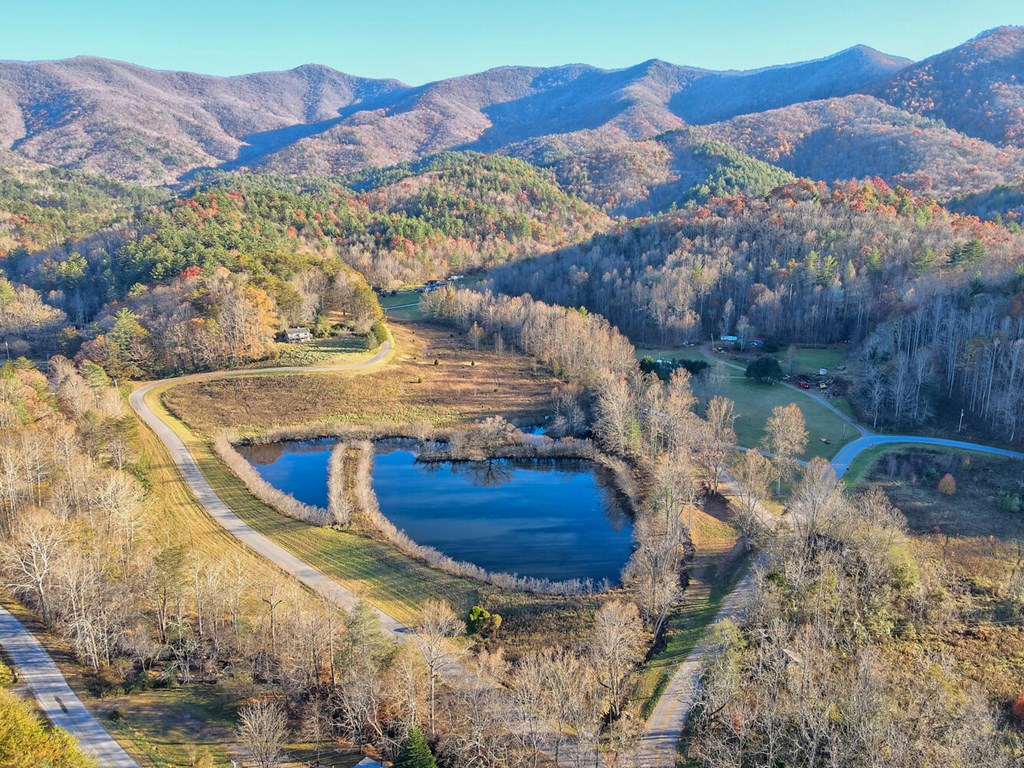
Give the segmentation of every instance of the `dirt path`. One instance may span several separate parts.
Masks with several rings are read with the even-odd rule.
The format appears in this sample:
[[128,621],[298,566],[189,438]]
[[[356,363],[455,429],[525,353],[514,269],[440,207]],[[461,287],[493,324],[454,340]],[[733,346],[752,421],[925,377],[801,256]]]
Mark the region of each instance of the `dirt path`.
[[[710,628],[724,618],[739,620],[752,594],[752,584],[749,572],[726,599],[718,613],[693,650],[681,664],[670,681],[647,723],[641,742],[639,765],[643,768],[672,768],[677,762],[677,746],[697,696],[700,670],[711,638]],[[843,475],[857,456],[864,451],[879,445],[900,443],[952,447],[1020,459],[1024,459],[1024,453],[977,444],[951,440],[903,435],[874,435],[861,429],[863,436],[843,447],[831,461],[837,479]],[[759,516],[768,525],[779,525],[781,521],[759,504]],[[729,477],[723,485],[736,497],[735,482]]]

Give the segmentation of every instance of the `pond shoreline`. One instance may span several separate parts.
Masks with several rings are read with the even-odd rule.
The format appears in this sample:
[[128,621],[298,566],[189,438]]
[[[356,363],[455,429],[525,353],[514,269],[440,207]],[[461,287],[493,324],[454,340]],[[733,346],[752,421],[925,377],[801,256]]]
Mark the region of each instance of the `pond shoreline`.
[[[473,563],[453,558],[433,547],[420,544],[399,528],[381,510],[372,482],[376,443],[398,440],[409,441],[416,463],[431,464],[484,462],[501,460],[519,463],[577,461],[590,464],[606,473],[606,487],[615,494],[619,508],[633,520],[637,502],[637,483],[627,463],[599,452],[589,440],[567,438],[560,440],[523,433],[502,424],[498,444],[484,445],[483,439],[495,437],[494,431],[459,433],[424,430],[420,424],[410,429],[363,429],[342,425],[312,425],[237,438],[232,445],[224,436],[215,441],[218,455],[235,471],[255,495],[276,510],[309,523],[347,529],[387,541],[403,553],[447,573],[470,578],[505,589],[549,595],[601,594],[613,589],[610,579],[574,578],[561,580],[490,571]],[[236,450],[236,446],[264,446],[281,442],[326,442],[335,440],[329,459],[327,509],[303,504],[291,495],[266,483],[255,468]],[[631,535],[630,554],[622,569],[628,566],[636,543]],[[246,464],[250,472],[236,470],[237,460]],[[261,483],[250,483],[249,473],[257,476]]]

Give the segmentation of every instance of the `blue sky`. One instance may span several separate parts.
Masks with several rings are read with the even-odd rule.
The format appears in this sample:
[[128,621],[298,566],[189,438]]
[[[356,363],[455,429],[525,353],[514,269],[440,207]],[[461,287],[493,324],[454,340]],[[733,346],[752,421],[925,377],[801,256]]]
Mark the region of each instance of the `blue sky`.
[[861,42],[889,53],[920,59],[955,45],[990,27],[1006,24],[1024,24],[1024,3],[1019,0],[859,0],[852,2],[761,0],[669,0],[587,1],[521,0],[517,2],[400,0],[307,0],[293,3],[227,0],[27,0],[5,4],[0,17],[0,57],[7,59],[52,59],[84,54],[120,59],[162,69],[180,69],[224,75],[287,68],[314,61],[357,75],[398,78],[412,85],[507,64],[552,65],[580,61],[606,67],[623,67],[653,58],[708,68],[750,68],[821,57]]

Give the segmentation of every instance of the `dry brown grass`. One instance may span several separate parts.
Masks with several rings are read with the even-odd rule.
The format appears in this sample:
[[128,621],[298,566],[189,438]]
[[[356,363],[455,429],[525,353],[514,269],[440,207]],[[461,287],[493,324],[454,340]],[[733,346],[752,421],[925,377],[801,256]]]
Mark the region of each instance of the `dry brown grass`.
[[360,375],[310,374],[232,378],[183,384],[166,391],[164,401],[170,410],[197,431],[208,436],[228,429],[244,433],[274,427],[326,421],[409,423],[420,421],[442,426],[472,423],[497,414],[520,423],[535,421],[547,413],[550,391],[556,382],[536,361],[510,351],[499,355],[492,350],[473,349],[461,335],[433,325],[392,325],[398,351],[386,365]]
[[[934,657],[948,660],[987,692],[993,704],[1005,712],[1024,681],[1024,622],[1007,613],[1003,604],[1010,576],[1019,558],[1024,535],[1024,515],[1001,510],[996,502],[1000,492],[1019,490],[1020,463],[1013,460],[946,450],[915,447],[881,453],[863,473],[867,478],[861,485],[878,484],[907,517],[915,552],[922,561],[935,563],[944,575],[951,612],[949,621],[929,627],[894,650],[911,655],[920,654],[923,646]],[[938,490],[939,479],[949,471],[957,480],[957,494],[947,497]]]

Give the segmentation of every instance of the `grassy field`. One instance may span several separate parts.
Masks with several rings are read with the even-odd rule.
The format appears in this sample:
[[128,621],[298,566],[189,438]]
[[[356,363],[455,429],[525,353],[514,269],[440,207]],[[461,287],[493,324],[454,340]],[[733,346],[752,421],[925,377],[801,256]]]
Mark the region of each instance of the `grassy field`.
[[[1006,599],[1009,580],[1019,561],[1024,540],[1024,512],[1011,512],[999,506],[1000,494],[1024,494],[1021,482],[1024,471],[1019,460],[937,447],[891,445],[864,457],[864,465],[854,479],[858,489],[877,484],[906,516],[918,557],[935,564],[936,572],[930,577],[947,579],[947,599],[955,605],[956,621],[931,627],[928,633],[916,640],[930,653],[941,654],[986,692],[990,701],[1005,712],[1021,688],[1024,677],[1024,625],[1019,614],[1010,613]],[[956,494],[946,496],[938,490],[939,479],[948,472],[956,479]]]
[[173,768],[195,764],[201,756],[208,755],[218,765],[229,765],[232,758],[241,758],[229,747],[235,740],[233,730],[236,721],[232,695],[218,685],[191,685],[183,687],[171,687],[135,692],[130,695],[104,699],[101,705],[104,725],[115,738],[150,765],[159,768]]
[[[284,516],[256,500],[185,421],[197,418],[209,433],[238,423],[213,420],[234,414],[244,424],[266,425],[272,416],[279,416],[285,392],[313,392],[317,386],[336,387],[337,395],[315,400],[335,407],[342,401],[351,420],[370,421],[411,413],[443,421],[463,413],[453,399],[469,400],[464,410],[474,418],[501,412],[500,406],[514,407],[507,415],[533,414],[549,389],[546,378],[533,373],[522,357],[510,355],[499,356],[465,348],[440,331],[429,329],[413,340],[410,328],[396,332],[403,352],[379,371],[357,376],[274,375],[162,387],[150,392],[147,399],[153,411],[169,422],[184,440],[218,495],[250,525],[399,620],[412,622],[425,599],[446,598],[461,612],[478,603],[503,615],[502,642],[511,653],[567,638],[589,623],[598,599],[546,597],[506,592],[472,580],[450,576],[399,553],[387,543],[352,533],[309,525]],[[470,376],[483,376],[481,384],[452,381],[426,352],[440,350],[439,344],[449,353],[447,360]],[[515,393],[495,400],[493,392],[471,399],[460,394],[462,386],[483,388],[495,376]],[[425,386],[409,382],[410,372],[424,371]],[[402,396],[411,391],[416,410]],[[176,404],[174,416],[164,405],[164,401]],[[480,360],[479,365],[468,365],[467,360]],[[210,385],[217,394],[207,394]],[[301,424],[317,419],[303,418]]]
[[254,368],[335,364],[356,362],[369,356],[372,350],[368,348],[366,336],[351,334],[343,334],[335,337],[323,339],[315,339],[308,342],[291,344],[279,343],[275,345],[276,356],[270,360],[259,361],[247,367]]
[[[847,355],[851,345],[843,345],[838,347],[818,348],[795,347],[795,369],[791,372],[795,374],[818,374],[820,369],[824,368],[833,373],[840,364],[848,364]],[[775,354],[787,373],[791,373],[786,363],[791,354],[789,349],[785,349]]]
[[172,411],[204,436],[228,429],[242,432],[263,430],[269,427],[330,421],[353,423],[404,423],[427,422],[442,426],[479,421],[489,416],[502,415],[520,424],[536,423],[547,414],[554,379],[532,360],[520,355],[473,348],[463,338],[437,326],[392,324],[397,351],[388,365],[354,375],[310,374],[287,376],[237,377],[181,384],[168,391],[163,399]]
[[[809,439],[807,452],[802,458],[808,459],[813,457],[832,458],[841,446],[860,435],[837,415],[819,404],[811,397],[802,395],[785,386],[760,384],[745,378],[742,373],[729,368],[729,375],[716,393],[734,401],[736,418],[735,427],[739,444],[749,447],[757,446],[765,434],[765,425],[775,407],[796,403],[805,417]],[[826,445],[821,438],[828,440]]]
[[648,717],[672,675],[693,649],[701,635],[713,621],[724,599],[740,579],[745,569],[746,558],[737,555],[736,548],[740,533],[727,521],[727,517],[720,508],[713,513],[697,512],[692,520],[691,536],[695,549],[695,557],[690,569],[690,581],[679,605],[669,617],[663,644],[643,665],[640,671],[634,697],[643,718]]
[[[743,374],[744,360],[740,358],[725,360],[701,348],[685,347],[649,347],[636,349],[638,357],[651,356],[657,359],[701,359],[723,365],[728,376],[710,395],[720,395],[734,401],[737,418],[735,424],[739,444],[748,447],[756,447],[764,435],[764,427],[774,407],[796,403],[803,414],[808,427],[809,441],[806,459],[814,457],[832,458],[841,446],[857,437],[857,432],[834,413],[819,403],[816,396],[802,393],[781,385],[768,386],[750,381]],[[845,349],[799,349],[797,355],[800,365],[828,367],[843,359]],[[842,398],[834,398],[831,404],[852,419],[854,414],[848,402]]]
[[[128,696],[111,697],[103,700],[104,725],[122,744],[126,744],[143,764],[157,768],[178,768],[194,765],[205,756],[219,766],[233,765],[232,760],[240,762],[244,756],[235,748],[236,704],[241,696],[225,682],[214,684],[198,684],[181,687],[174,686],[135,692]],[[334,768],[351,768],[363,758],[361,751],[325,744],[320,764]],[[316,757],[315,745],[304,742],[288,743],[281,768],[306,768]]]
[[[1024,461],[942,447],[922,446],[893,446],[887,451],[875,453],[866,459],[866,469],[860,472],[861,484],[877,485],[887,492],[907,518],[911,530],[920,533],[933,533],[957,537],[990,537],[1024,541],[1024,511],[1014,512],[1000,508],[1000,496],[1024,497],[1021,479],[1024,475]],[[946,496],[938,490],[939,481],[947,473],[955,479],[956,492]]]
[[393,296],[386,296],[380,297],[380,302],[389,320],[396,320],[405,322],[421,321],[424,317],[419,305],[422,294],[415,291],[399,291]]
[[568,616],[589,614],[595,602],[589,599],[546,597],[504,592],[473,580],[451,576],[403,555],[384,542],[344,531],[310,525],[284,516],[255,499],[228,468],[215,455],[206,443],[198,438],[181,422],[161,408],[158,389],[148,394],[150,406],[173,426],[185,441],[204,474],[222,500],[237,514],[256,529],[316,568],[334,577],[352,591],[403,622],[413,622],[421,604],[428,599],[446,599],[463,612],[478,603],[504,615],[503,639],[514,650],[538,640],[537,632],[549,638],[552,631],[559,635],[556,616],[534,623],[537,618],[566,609]]

